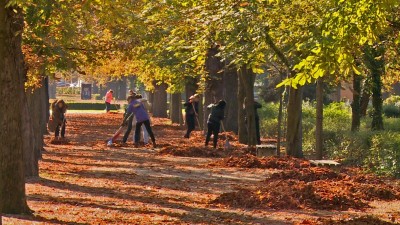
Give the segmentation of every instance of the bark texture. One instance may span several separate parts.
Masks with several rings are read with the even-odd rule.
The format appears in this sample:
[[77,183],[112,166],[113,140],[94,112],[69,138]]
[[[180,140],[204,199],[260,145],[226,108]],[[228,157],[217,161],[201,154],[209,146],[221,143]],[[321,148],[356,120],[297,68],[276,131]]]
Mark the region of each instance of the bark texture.
[[0,138],[0,212],[4,213],[17,214],[29,213],[30,211],[27,205],[25,193],[25,182],[23,156],[23,142],[21,141],[22,131],[22,112],[24,87],[20,69],[23,68],[23,61],[21,49],[21,34],[23,27],[23,20],[22,11],[18,9],[6,8],[7,1],[0,2],[0,98],[2,102],[2,107],[0,107],[0,128],[1,126]]

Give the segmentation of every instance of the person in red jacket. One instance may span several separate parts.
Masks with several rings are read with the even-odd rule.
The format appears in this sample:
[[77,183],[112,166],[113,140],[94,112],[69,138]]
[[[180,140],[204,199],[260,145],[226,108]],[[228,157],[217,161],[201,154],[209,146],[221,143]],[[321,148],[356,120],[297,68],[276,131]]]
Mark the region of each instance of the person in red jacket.
[[106,112],[109,112],[111,109],[111,103],[113,99],[113,90],[110,89],[106,94],[105,96]]

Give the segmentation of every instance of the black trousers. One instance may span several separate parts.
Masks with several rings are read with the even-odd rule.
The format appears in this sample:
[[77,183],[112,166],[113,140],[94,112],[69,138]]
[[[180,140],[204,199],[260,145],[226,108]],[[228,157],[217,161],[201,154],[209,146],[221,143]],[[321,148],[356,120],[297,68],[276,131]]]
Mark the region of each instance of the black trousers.
[[144,125],[151,139],[153,144],[155,144],[155,138],[150,125],[150,121],[148,120],[146,120],[142,122],[138,122],[136,123],[135,136],[135,144],[139,143],[140,137],[140,133],[142,124]]
[[59,125],[61,124],[57,125],[57,126],[55,130],[55,137],[58,137],[60,133],[60,128],[61,130],[61,137],[63,138],[65,137],[66,125],[66,121],[64,121],[63,124]]
[[220,123],[210,122],[206,125],[208,125],[208,129],[206,139],[205,145],[207,146],[209,141],[210,141],[211,134],[213,134],[213,147],[216,148],[218,140],[218,136],[220,129]]
[[189,138],[190,134],[193,130],[195,130],[196,121],[195,119],[195,115],[186,115],[186,117],[187,131],[185,137]]
[[133,126],[132,124],[133,120],[133,118],[135,117],[131,116],[128,121],[128,126],[126,131],[125,132],[123,139],[123,143],[126,143],[128,138]]
[[108,113],[111,109],[111,104],[107,102],[105,102],[106,106],[106,110]]

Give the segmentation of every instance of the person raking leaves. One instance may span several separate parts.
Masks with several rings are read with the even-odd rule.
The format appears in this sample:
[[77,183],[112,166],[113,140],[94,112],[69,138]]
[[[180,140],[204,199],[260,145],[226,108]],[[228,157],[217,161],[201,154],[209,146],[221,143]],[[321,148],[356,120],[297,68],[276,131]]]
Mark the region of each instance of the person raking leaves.
[[[156,143],[154,135],[152,129],[150,125],[150,118],[145,107],[142,102],[141,102],[133,96],[129,96],[127,100],[129,104],[127,111],[127,115],[134,113],[137,123],[136,121],[136,126],[134,140],[135,147],[139,147],[140,132],[142,125],[144,125],[148,133],[149,134],[153,144],[153,147],[156,148]],[[122,125],[124,125],[128,122],[126,117],[123,122]]]
[[225,100],[221,100],[216,104],[210,104],[210,105],[206,107],[211,110],[211,112],[208,118],[207,123],[208,128],[206,137],[205,146],[208,146],[208,142],[210,141],[211,134],[213,134],[213,148],[215,149],[217,145],[218,140],[218,136],[220,129],[221,120],[225,119],[224,118],[224,111],[226,104]]
[[61,139],[65,139],[66,124],[65,112],[66,113],[68,107],[64,100],[60,99],[54,101],[51,106],[52,110],[51,116],[50,116],[48,124],[49,131],[54,132],[55,132],[55,139],[59,139],[60,132],[61,130]]
[[196,122],[196,118],[198,114],[199,96],[198,94],[194,94],[196,95],[192,95],[186,103],[184,103],[185,109],[185,120],[187,127],[187,131],[185,135],[184,134],[184,138],[189,138],[192,131],[195,130]]

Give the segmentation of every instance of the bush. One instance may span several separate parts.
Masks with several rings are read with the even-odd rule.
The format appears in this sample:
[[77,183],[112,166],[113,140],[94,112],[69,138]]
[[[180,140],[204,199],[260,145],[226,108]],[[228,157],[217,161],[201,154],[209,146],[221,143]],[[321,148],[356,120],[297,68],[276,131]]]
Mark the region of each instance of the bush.
[[103,100],[102,96],[99,94],[93,94],[92,97],[94,100]]
[[[379,174],[385,174],[400,177],[400,146],[400,128],[400,120],[393,118],[384,117],[384,126],[387,131],[371,131],[371,117],[362,118],[360,132],[351,132],[351,107],[344,103],[332,103],[324,107],[324,130],[323,136],[324,156],[328,158],[339,159],[345,164],[366,167]],[[305,155],[314,155],[315,143],[315,126],[316,118],[315,111],[315,106],[313,102],[304,102],[303,107],[302,123],[303,129],[303,150]],[[277,135],[277,128],[278,104],[266,104],[260,112],[262,135],[271,137]]]
[[383,113],[386,117],[391,118],[396,118],[400,117],[400,110],[399,106],[398,106],[394,104],[386,104],[384,105],[383,106]]
[[56,90],[56,94],[59,95],[71,94],[76,95],[80,95],[81,88],[79,87],[57,87]]
[[400,149],[397,147],[400,146],[400,134],[389,131],[377,133],[371,137],[371,145],[369,149],[369,153],[364,162],[365,166],[374,172],[380,174],[393,175],[400,178]]
[[[68,104],[68,109],[73,110],[105,110],[105,104],[103,103],[85,103],[71,102],[66,104]],[[111,107],[111,109],[118,109],[118,110],[122,107],[118,104],[112,104]]]
[[279,104],[271,103],[264,103],[262,104],[262,108],[258,110],[258,112],[260,119],[260,128],[261,136],[274,137],[277,135],[278,131],[278,122]]

